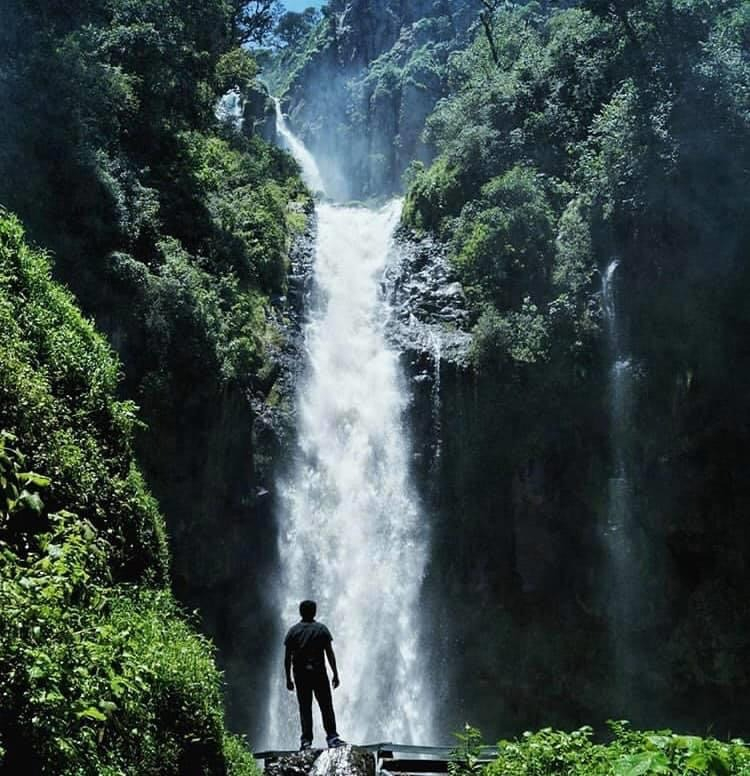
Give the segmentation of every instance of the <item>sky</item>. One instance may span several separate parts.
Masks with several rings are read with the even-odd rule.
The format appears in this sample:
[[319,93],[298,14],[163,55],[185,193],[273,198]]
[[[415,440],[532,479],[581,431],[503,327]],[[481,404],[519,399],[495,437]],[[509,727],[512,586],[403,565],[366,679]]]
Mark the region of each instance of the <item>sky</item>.
[[282,0],[282,3],[288,11],[292,11],[299,12],[311,6],[319,7],[323,4],[323,0]]

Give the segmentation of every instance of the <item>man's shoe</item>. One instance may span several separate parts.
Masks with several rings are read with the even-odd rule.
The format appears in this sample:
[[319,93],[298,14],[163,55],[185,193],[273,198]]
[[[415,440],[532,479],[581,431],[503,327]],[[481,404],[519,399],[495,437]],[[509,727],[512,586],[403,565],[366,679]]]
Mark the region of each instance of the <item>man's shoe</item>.
[[306,740],[302,740],[300,747],[300,751],[304,751],[309,750],[312,748],[312,742]]
[[327,742],[328,748],[336,748],[346,746],[348,742],[346,742],[338,736],[334,736],[326,740]]

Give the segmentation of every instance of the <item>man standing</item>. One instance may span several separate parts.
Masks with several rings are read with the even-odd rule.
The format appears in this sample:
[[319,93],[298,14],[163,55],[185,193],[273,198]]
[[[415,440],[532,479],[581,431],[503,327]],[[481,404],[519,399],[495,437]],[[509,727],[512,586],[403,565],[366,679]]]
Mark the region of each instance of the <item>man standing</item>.
[[[300,750],[311,749],[313,738],[312,697],[314,693],[321,712],[329,748],[346,745],[337,732],[330,685],[325,665],[324,654],[333,672],[332,683],[334,689],[340,685],[335,657],[331,644],[333,638],[325,625],[315,620],[316,606],[315,601],[305,600],[299,606],[301,621],[292,626],[285,637],[285,666],[287,689],[292,692],[296,687],[302,730]],[[295,674],[292,682],[292,665]]]

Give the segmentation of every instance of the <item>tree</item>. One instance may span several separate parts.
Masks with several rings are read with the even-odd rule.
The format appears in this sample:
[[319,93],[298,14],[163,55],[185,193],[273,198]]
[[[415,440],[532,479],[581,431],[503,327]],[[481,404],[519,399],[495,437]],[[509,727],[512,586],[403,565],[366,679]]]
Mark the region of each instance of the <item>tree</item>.
[[480,17],[495,65],[499,64],[498,53],[494,37],[493,23],[494,15],[502,3],[502,0],[482,0],[483,9],[480,13]]
[[297,45],[305,38],[323,16],[315,7],[309,7],[301,12],[287,12],[281,16],[274,30],[277,45],[284,47]]
[[[582,5],[596,15],[603,17],[609,16],[617,19],[621,24],[632,43],[639,47],[640,45],[639,41],[630,17],[630,12],[640,10],[643,4],[640,0],[584,0]],[[666,3],[671,15],[671,2]]]
[[267,40],[280,17],[282,12],[279,0],[249,0],[234,0],[239,5],[237,17],[240,36],[244,42],[259,45],[263,45]]

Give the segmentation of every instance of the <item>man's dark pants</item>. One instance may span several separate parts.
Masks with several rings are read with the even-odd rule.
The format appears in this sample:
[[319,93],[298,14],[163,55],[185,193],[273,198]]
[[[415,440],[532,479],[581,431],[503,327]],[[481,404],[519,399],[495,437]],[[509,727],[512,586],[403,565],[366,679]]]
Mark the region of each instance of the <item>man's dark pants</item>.
[[304,670],[295,671],[294,676],[301,720],[302,734],[302,741],[313,742],[312,698],[314,694],[320,708],[323,720],[323,725],[328,739],[337,736],[336,723],[332,700],[331,689],[327,674],[324,669],[308,671]]

